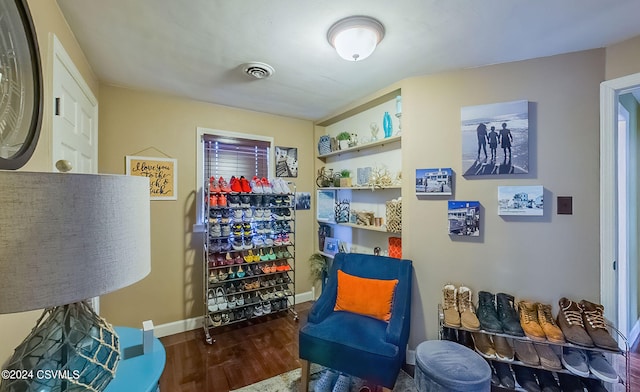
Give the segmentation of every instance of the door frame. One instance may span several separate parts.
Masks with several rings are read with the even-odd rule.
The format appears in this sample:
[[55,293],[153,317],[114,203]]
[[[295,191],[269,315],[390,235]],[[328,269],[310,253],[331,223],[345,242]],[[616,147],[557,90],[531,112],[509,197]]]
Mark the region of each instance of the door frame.
[[[600,86],[600,300],[604,308],[605,317],[618,328],[622,327],[618,307],[618,296],[619,278],[617,272],[614,268],[618,253],[617,206],[617,144],[618,102],[620,94],[632,89],[640,87],[640,73],[630,75],[602,82]],[[628,328],[624,324],[624,329]]]

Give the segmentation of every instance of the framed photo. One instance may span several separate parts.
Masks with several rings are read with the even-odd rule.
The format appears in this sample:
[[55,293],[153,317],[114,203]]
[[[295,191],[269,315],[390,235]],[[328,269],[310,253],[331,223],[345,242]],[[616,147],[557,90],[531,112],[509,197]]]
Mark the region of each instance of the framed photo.
[[337,238],[327,237],[326,236],[324,244],[323,253],[333,256],[339,251],[340,242]]
[[475,237],[480,235],[480,203],[477,201],[448,201],[448,227],[449,235],[467,236],[471,236]]
[[126,175],[149,177],[150,195],[150,200],[177,200],[177,160],[168,158],[147,157],[137,156],[126,156]]
[[461,108],[462,154],[463,176],[473,176],[507,174],[524,174],[529,172],[529,160],[528,137],[529,132],[528,109],[528,100],[517,101],[465,107]]
[[498,186],[498,215],[507,216],[543,216],[544,211],[543,186]]
[[309,210],[310,208],[310,204],[311,194],[308,192],[296,192],[295,197],[295,209],[298,210]]
[[336,190],[317,190],[317,198],[316,202],[317,216],[317,220],[321,222],[335,222],[335,206]]
[[452,168],[432,168],[430,169],[416,169],[416,186],[415,190],[417,195],[452,195]]
[[297,177],[298,171],[298,167],[297,148],[276,146],[275,149],[276,162],[275,167],[276,173],[276,177]]

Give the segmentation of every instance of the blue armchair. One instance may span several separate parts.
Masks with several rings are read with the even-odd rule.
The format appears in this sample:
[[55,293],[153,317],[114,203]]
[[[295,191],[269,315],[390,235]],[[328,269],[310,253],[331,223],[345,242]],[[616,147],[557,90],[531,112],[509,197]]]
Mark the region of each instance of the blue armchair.
[[[325,286],[321,295],[310,311],[307,324],[302,327],[299,333],[299,355],[302,367],[301,391],[308,391],[310,361],[341,372],[372,382],[385,388],[392,389],[405,358],[406,347],[409,335],[411,298],[412,264],[411,260],[401,260],[387,257],[349,253],[338,253],[334,260]],[[360,277],[387,280],[398,279],[392,302],[391,319],[387,322],[370,317],[344,311],[334,311],[337,294],[337,270]]]

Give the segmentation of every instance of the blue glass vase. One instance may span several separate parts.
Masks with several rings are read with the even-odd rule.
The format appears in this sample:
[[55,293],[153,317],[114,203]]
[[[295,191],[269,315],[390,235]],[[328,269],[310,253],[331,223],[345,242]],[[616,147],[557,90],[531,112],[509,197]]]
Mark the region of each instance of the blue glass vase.
[[383,118],[383,125],[384,137],[387,138],[391,136],[392,136],[392,120],[390,114],[387,112],[385,112]]

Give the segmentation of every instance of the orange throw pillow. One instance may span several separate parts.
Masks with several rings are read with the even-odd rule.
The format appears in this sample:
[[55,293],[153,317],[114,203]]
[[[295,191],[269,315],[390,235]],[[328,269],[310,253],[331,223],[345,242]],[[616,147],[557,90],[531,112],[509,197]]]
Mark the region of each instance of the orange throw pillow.
[[336,303],[334,309],[336,311],[347,311],[372,317],[384,321],[389,321],[391,317],[392,302],[395,290],[398,280],[385,280],[362,278],[345,273],[341,270],[337,270],[338,283]]

